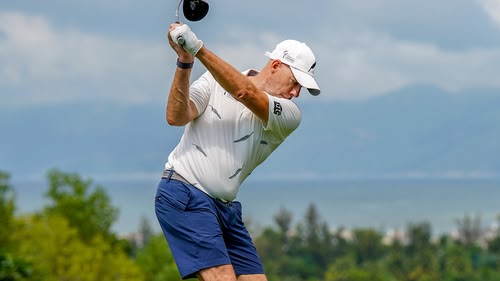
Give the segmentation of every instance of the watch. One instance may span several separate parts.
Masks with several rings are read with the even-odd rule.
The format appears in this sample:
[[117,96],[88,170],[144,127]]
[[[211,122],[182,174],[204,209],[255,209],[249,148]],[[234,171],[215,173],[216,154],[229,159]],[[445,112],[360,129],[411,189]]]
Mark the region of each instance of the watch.
[[180,59],[177,59],[177,63],[176,64],[178,68],[183,69],[189,69],[193,67],[194,63],[194,61],[190,63],[185,63],[178,60]]

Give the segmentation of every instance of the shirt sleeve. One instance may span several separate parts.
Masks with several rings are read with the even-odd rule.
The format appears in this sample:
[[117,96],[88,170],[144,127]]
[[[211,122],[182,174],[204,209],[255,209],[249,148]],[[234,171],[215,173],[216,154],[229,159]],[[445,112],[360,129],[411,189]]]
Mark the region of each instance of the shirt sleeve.
[[267,131],[271,131],[278,139],[283,140],[293,132],[300,125],[302,114],[300,110],[296,104],[290,100],[280,98],[268,95],[269,99],[269,114],[267,126],[264,129]]
[[192,83],[190,87],[190,93],[189,97],[194,103],[198,111],[198,116],[202,114],[205,110],[209,102],[212,87],[215,82],[215,80],[211,74],[207,71],[199,78]]

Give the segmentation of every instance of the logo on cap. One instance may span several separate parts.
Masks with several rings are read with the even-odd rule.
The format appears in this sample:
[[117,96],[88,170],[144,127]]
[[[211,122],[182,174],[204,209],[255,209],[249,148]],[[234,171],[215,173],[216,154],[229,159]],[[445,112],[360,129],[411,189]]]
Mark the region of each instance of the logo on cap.
[[294,63],[295,59],[291,56],[289,54],[288,50],[285,50],[283,53],[283,54],[282,58],[287,60],[291,62],[292,63]]
[[313,71],[316,65],[316,62],[314,62],[314,64],[309,68],[308,72],[309,72]]

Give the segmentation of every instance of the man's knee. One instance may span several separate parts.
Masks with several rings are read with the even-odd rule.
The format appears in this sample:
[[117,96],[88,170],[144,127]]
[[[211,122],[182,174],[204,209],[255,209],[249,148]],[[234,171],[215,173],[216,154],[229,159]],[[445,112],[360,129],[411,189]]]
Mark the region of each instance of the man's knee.
[[201,270],[196,274],[199,280],[204,281],[237,281],[237,279],[232,265],[227,264],[229,265],[225,265],[217,266]]
[[237,277],[237,281],[267,281],[267,277],[263,274],[252,274],[250,275],[240,275]]

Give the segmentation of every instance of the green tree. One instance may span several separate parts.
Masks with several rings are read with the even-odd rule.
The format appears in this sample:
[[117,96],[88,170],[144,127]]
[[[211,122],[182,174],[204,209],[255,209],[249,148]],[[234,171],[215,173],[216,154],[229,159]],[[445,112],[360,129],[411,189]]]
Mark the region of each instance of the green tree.
[[432,228],[429,222],[423,222],[421,223],[410,223],[407,228],[408,237],[409,241],[408,246],[405,248],[409,256],[413,256],[419,251],[423,249],[428,249],[432,247],[431,239],[432,237]]
[[261,258],[269,280],[283,280],[288,273],[287,270],[287,264],[292,258],[289,253],[290,247],[290,235],[289,231],[291,226],[292,216],[291,212],[282,207],[279,212],[274,217],[274,221],[277,227],[277,230],[271,227],[266,227],[255,240],[255,244]]
[[491,252],[496,254],[500,256],[500,235],[497,235],[496,237],[489,241],[488,242],[488,250]]
[[27,263],[24,259],[19,259],[13,258],[10,254],[4,253],[0,253],[0,280],[5,281],[19,281],[30,280],[31,273],[31,264]]
[[384,247],[382,243],[382,235],[378,232],[372,229],[355,229],[353,232],[353,239],[352,243],[355,254],[357,264],[360,265],[367,262],[374,262],[380,259],[384,256],[385,252]]
[[255,245],[267,274],[268,280],[280,280],[279,276],[283,276],[286,272],[283,271],[284,266],[284,262],[287,257],[283,250],[282,242],[281,237],[279,232],[274,229],[270,227],[265,227],[261,233],[255,240]]
[[13,240],[13,233],[16,223],[14,213],[15,215],[15,197],[13,188],[10,184],[10,174],[6,172],[0,171],[0,253],[0,280],[9,281],[16,281],[27,280],[31,275],[31,264],[26,261],[25,259],[13,256],[11,252],[16,249],[16,245]]
[[340,227],[333,233],[331,241],[332,243],[332,248],[329,252],[330,260],[336,260],[337,258],[345,256],[349,254],[350,250],[350,242],[345,238],[343,234],[345,230],[345,228],[344,227]]
[[288,252],[290,256],[287,260],[286,266],[291,275],[299,278],[299,280],[320,280],[324,274],[330,260],[330,255],[332,248],[333,235],[331,234],[327,224],[322,221],[319,213],[316,208],[315,204],[310,204],[307,209],[302,222],[297,225],[295,235],[290,242],[290,248]]
[[9,182],[10,176],[7,172],[0,171],[0,220],[1,224],[0,231],[0,252],[9,250],[11,233],[13,226],[14,222],[15,204],[15,200],[13,190]]
[[135,281],[143,280],[142,274],[137,266],[122,251],[112,247],[99,235],[95,235],[89,242],[82,241],[77,229],[71,227],[66,218],[60,215],[41,215],[23,216],[13,234],[19,245],[16,254],[23,257],[33,265],[33,277],[29,280],[38,281],[53,281],[68,280],[91,281],[113,281],[118,280]]
[[133,235],[121,241],[126,241],[124,245],[121,246],[124,250],[129,256],[134,258],[137,256],[137,252],[147,244],[150,238],[153,234],[153,230],[149,221],[145,216],[142,216],[139,225],[139,229],[137,235]]
[[400,240],[396,239],[389,245],[387,255],[384,260],[385,266],[388,271],[398,280],[405,280],[407,275],[406,264],[406,258],[404,250],[404,245]]
[[116,239],[110,230],[112,225],[116,220],[118,215],[118,208],[111,206],[109,197],[101,186],[96,186],[91,193],[92,180],[84,180],[78,174],[72,173],[64,173],[55,169],[49,171],[47,175],[49,185],[49,189],[46,195],[53,203],[44,210],[49,214],[57,214],[66,218],[72,228],[77,230],[80,236],[84,241],[89,242],[96,236],[101,236],[111,241]]
[[[496,232],[496,234],[494,238],[488,242],[488,250],[495,254],[499,255],[499,266],[500,264],[500,214],[498,215],[497,216],[497,223],[499,227]],[[500,266],[499,269],[500,271]]]
[[137,252],[136,263],[144,274],[145,277],[145,281],[181,281],[181,278],[174,260],[169,247],[164,237],[160,234],[156,234],[151,236],[145,246]]
[[462,219],[456,219],[456,223],[460,238],[461,242],[468,246],[475,244],[479,239],[482,233],[481,223],[481,219],[479,215],[473,217],[469,215],[465,215]]
[[345,279],[347,274],[345,273],[357,267],[357,265],[354,257],[346,255],[346,256],[337,259],[329,265],[328,269],[325,273],[325,281],[334,281]]
[[328,268],[325,274],[324,281],[392,281],[392,278],[388,277],[384,274],[384,270],[374,265],[368,265],[366,264],[362,266],[358,265],[356,261],[352,257],[346,256],[332,263]]
[[281,238],[282,247],[287,248],[288,248],[289,238],[289,232],[291,228],[292,217],[292,213],[285,208],[283,206],[278,213],[274,217],[274,221],[278,227],[278,231]]
[[139,231],[141,239],[140,244],[141,248],[142,247],[147,244],[147,243],[153,234],[153,231],[150,223],[147,217],[143,216],[141,219],[140,224]]
[[474,270],[472,262],[469,255],[463,246],[459,245],[454,245],[446,249],[443,261],[444,261],[443,276],[442,280],[451,281],[474,281]]
[[421,223],[412,223],[409,225],[407,230],[409,239],[409,243],[405,250],[407,254],[406,259],[405,269],[407,272],[407,279],[411,281],[419,281],[423,280],[430,281],[440,281],[440,260],[439,253],[431,241],[432,237],[432,228],[429,222],[423,222]]
[[318,269],[314,271],[318,277],[323,276],[324,272],[330,261],[330,256],[332,249],[333,236],[331,233],[327,223],[322,220],[315,204],[310,204],[306,212],[304,220],[305,232],[305,249],[314,265]]

